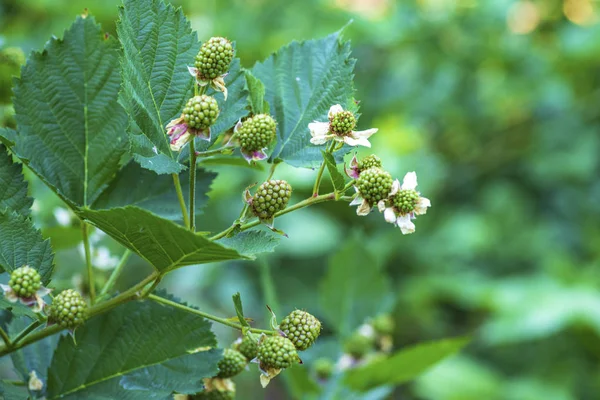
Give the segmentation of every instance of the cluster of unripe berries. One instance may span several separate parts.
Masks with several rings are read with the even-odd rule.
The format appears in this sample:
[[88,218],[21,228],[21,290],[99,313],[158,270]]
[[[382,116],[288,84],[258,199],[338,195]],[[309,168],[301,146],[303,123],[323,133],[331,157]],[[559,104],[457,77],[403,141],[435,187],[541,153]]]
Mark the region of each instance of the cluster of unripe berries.
[[275,138],[276,134],[276,122],[269,114],[259,114],[245,120],[237,132],[241,148],[249,152],[259,151],[269,146]]
[[[48,317],[48,322],[57,324],[64,328],[73,329],[83,323],[86,317],[87,305],[81,295],[73,289],[67,289],[58,294],[53,300],[52,304],[45,307],[45,311]],[[28,266],[23,266],[12,271],[10,277],[8,285],[15,295],[20,298],[26,299],[35,296],[37,291],[41,288],[41,277],[38,271]]]
[[364,199],[372,206],[381,200],[385,199],[389,196],[393,183],[392,176],[386,171],[378,167],[372,167],[360,172],[356,185],[363,199]]
[[183,117],[185,122],[190,128],[198,130],[203,130],[208,128],[214,124],[219,114],[219,110],[217,102],[213,97],[205,95],[195,96],[189,99],[183,111]]
[[234,391],[226,388],[232,385],[224,384],[222,380],[226,381],[242,372],[250,361],[257,362],[263,372],[270,371],[278,371],[290,367],[299,361],[298,351],[305,350],[311,346],[319,335],[321,328],[320,321],[307,312],[296,310],[283,319],[279,327],[279,334],[273,335],[262,335],[258,337],[252,334],[248,334],[234,343],[232,347],[224,350],[222,359],[218,364],[218,373],[212,380],[220,380],[220,385],[212,384],[204,391],[193,396],[193,400],[208,399],[233,399],[235,395]]
[[255,193],[252,199],[251,206],[252,211],[259,219],[264,220],[270,219],[279,211],[285,209],[291,197],[292,189],[291,185],[284,180],[270,180],[261,184]]
[[223,75],[227,72],[234,55],[234,50],[230,41],[222,37],[212,37],[202,45],[200,50],[195,59],[195,66],[198,70],[198,77],[202,80],[211,80]]

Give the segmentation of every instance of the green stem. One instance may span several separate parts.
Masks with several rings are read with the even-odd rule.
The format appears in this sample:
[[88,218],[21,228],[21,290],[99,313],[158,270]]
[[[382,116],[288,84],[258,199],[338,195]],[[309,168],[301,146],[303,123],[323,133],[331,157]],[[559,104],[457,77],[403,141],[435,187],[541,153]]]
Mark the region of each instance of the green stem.
[[132,253],[129,249],[126,249],[121,258],[118,264],[112,272],[108,280],[104,286],[100,294],[100,297],[106,296],[113,288],[116,282],[119,277]]
[[172,174],[173,179],[178,199],[182,213],[183,221],[185,226],[188,227],[190,226],[188,215],[184,198],[179,177],[177,174]]
[[14,380],[2,380],[2,382],[8,384],[16,386],[27,386],[27,383],[22,381]]
[[13,341],[13,346],[38,327],[42,324],[42,321],[38,320],[37,320],[33,322],[17,335]]
[[189,146],[190,158],[190,163],[189,186],[189,221],[190,223],[189,227],[192,232],[196,231],[195,230],[195,193],[196,173],[196,169],[197,155],[195,150],[195,146],[194,139],[192,139]]
[[10,347],[12,344],[10,339],[7,333],[0,327],[0,335],[5,344],[5,347]]
[[[199,315],[205,318],[230,327],[237,329],[241,331],[243,328],[243,326],[228,319],[220,318],[193,308],[186,306],[152,294],[148,294],[149,299],[165,305],[180,309],[187,312]],[[250,331],[254,333],[276,334],[275,331],[250,328]]]
[[[313,197],[319,196],[318,195],[318,193],[320,186],[326,163],[327,162],[323,161],[318,171],[316,179],[313,188]],[[331,153],[335,147],[336,142],[332,141],[330,145],[329,144],[326,150],[327,153]]]
[[[274,218],[284,215],[288,213],[311,205],[333,200],[335,200],[335,193],[328,193],[328,194],[311,197],[300,202],[274,214]],[[221,238],[225,236],[234,229],[230,226],[229,228],[211,237],[209,240],[213,241]],[[260,224],[260,220],[255,220],[255,221],[239,226],[240,231],[246,230],[256,226]]]
[[[107,301],[94,305],[88,309],[88,319],[107,311],[121,304],[134,299],[138,297],[138,291],[142,290],[145,286],[156,279],[159,273],[155,272],[143,280],[129,289]],[[25,337],[22,341],[11,346],[6,346],[0,347],[0,357],[13,352],[21,348],[64,330],[64,328],[57,324],[45,328]]]
[[276,167],[280,164],[278,163],[273,163],[270,168],[270,171],[268,176],[266,180],[269,181],[273,177]]
[[199,157],[207,157],[220,154],[232,152],[233,148],[228,145],[227,145],[211,150],[209,150],[200,152],[196,152],[196,156]]
[[85,255],[87,269],[90,300],[91,304],[94,304],[96,299],[96,294],[94,274],[91,258],[91,252],[89,239],[88,228],[87,224],[81,220],[81,224]]

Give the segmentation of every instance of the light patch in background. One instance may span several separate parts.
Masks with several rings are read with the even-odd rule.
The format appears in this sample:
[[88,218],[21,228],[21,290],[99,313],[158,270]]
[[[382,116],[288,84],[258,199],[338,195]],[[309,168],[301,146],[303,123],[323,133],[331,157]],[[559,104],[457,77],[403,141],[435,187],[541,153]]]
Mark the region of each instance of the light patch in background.
[[388,14],[391,7],[391,0],[335,0],[336,7],[354,13],[371,20],[383,19]]
[[540,22],[540,10],[532,1],[520,1],[513,4],[508,11],[507,20],[507,24],[510,31],[516,34],[528,34],[535,30]]
[[567,19],[576,24],[586,26],[598,22],[597,5],[594,5],[591,0],[565,0],[563,4],[563,12]]

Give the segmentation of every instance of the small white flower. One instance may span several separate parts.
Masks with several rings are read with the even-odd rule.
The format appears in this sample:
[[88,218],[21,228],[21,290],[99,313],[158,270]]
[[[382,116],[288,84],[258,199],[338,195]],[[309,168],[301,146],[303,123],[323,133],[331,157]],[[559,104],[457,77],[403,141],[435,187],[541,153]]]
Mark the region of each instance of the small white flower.
[[40,391],[42,390],[44,385],[42,381],[37,375],[36,371],[32,370],[30,373],[30,377],[28,383],[28,389],[31,391]]
[[317,145],[321,145],[331,140],[347,144],[351,146],[359,146],[372,147],[368,139],[369,137],[378,131],[378,129],[374,128],[362,131],[357,131],[351,130],[348,132],[343,134],[339,134],[331,130],[331,125],[337,114],[346,113],[340,105],[338,104],[331,107],[328,113],[329,122],[321,122],[315,121],[307,125],[309,129],[312,137],[310,140],[311,143]]
[[[389,223],[394,224],[400,228],[403,234],[409,234],[415,232],[415,226],[412,221],[418,215],[426,214],[427,208],[431,206],[430,200],[420,196],[420,192],[416,191],[417,183],[417,177],[414,171],[406,174],[401,185],[397,179],[393,183],[389,198],[385,200],[381,200],[378,204],[379,211],[383,212],[385,220]],[[399,195],[401,199],[408,199],[414,202],[412,209],[402,209],[398,206],[397,202]]]
[[200,75],[199,71],[196,67],[192,67],[188,66],[188,70],[190,74],[195,78],[198,85],[203,87],[209,85],[215,90],[218,91],[223,92],[225,102],[227,100],[228,92],[224,79],[228,75],[226,73],[211,80],[204,80],[199,77]]

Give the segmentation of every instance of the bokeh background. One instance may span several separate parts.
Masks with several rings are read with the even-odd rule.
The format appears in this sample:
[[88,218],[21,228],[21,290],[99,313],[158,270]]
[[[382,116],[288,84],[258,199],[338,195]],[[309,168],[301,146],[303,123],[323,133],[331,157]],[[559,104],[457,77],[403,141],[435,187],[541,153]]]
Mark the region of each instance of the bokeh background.
[[[325,36],[353,20],[343,33],[352,43],[357,61],[355,82],[361,109],[360,128],[379,127],[372,149],[392,174],[400,179],[408,171],[417,171],[421,193],[432,200],[433,208],[416,222],[417,233],[404,237],[376,212],[364,219],[344,204],[325,204],[284,216],[277,225],[290,235],[274,252],[253,262],[236,262],[184,268],[170,275],[163,286],[187,301],[221,315],[233,316],[230,294],[241,291],[247,315],[266,325],[265,303],[269,303],[281,317],[296,307],[309,310],[325,321],[324,337],[314,353],[338,358],[342,341],[353,332],[334,333],[327,325],[328,294],[336,283],[343,287],[345,278],[332,272],[348,267],[348,282],[358,273],[363,279],[349,293],[359,319],[390,312],[395,322],[394,347],[398,349],[421,341],[470,334],[474,339],[466,350],[429,371],[413,383],[394,389],[389,398],[447,400],[563,400],[600,399],[600,2],[589,0],[314,0],[292,1],[256,0],[173,1],[183,6],[201,40],[218,34],[236,41],[237,54],[247,68],[288,42]],[[0,0],[0,96],[3,125],[13,124],[10,102],[10,74],[17,73],[24,54],[40,49],[51,35],[59,35],[85,7],[114,35],[118,0]],[[81,282],[83,263],[78,226],[61,203],[32,177],[35,219],[57,249],[57,286]],[[246,185],[265,178],[266,170],[210,166],[220,175],[210,190],[203,230],[221,230],[238,215],[241,205],[239,194]],[[280,167],[275,177],[286,179],[295,187],[295,200],[309,195],[315,171]],[[117,263],[123,248],[96,233],[95,265],[106,272]],[[267,399],[291,398],[290,377],[278,380],[266,393]],[[131,284],[149,268],[133,257],[120,287]],[[260,393],[256,374],[247,374],[238,381],[239,393]],[[230,330],[217,328],[225,347],[235,338]],[[307,353],[308,362],[318,355]]]

